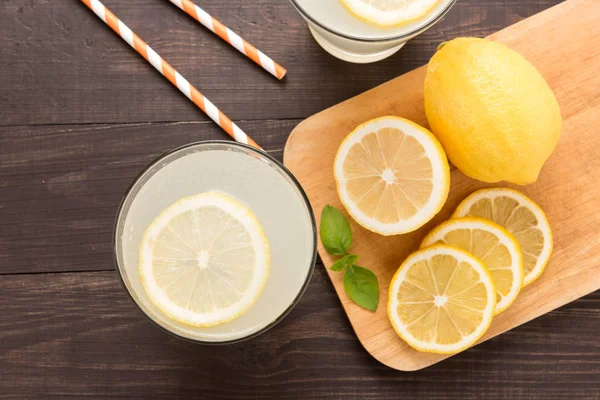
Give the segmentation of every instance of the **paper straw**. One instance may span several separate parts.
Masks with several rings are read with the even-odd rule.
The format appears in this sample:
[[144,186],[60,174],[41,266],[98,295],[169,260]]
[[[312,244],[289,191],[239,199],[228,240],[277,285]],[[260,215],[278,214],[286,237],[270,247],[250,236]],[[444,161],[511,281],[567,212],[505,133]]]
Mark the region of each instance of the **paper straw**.
[[245,40],[225,26],[219,21],[213,17],[189,0],[169,0],[174,4],[204,26],[213,32],[240,52],[245,55],[257,64],[277,78],[281,80],[285,75],[287,71],[281,66]]
[[234,123],[211,102],[205,97],[169,64],[129,28],[98,0],[80,0],[85,4],[114,31],[125,41],[141,55],[157,70],[174,85],[226,132],[238,142],[250,145],[259,149],[262,149]]

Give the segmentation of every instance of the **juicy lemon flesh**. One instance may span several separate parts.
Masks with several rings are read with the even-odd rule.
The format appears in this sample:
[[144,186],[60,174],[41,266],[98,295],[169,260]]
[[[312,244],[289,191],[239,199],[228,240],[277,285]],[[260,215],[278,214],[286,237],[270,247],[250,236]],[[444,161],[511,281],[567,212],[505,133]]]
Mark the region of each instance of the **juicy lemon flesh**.
[[449,166],[443,149],[431,132],[407,119],[393,116],[384,116],[367,121],[356,128],[341,142],[334,160],[334,175],[337,191],[341,201],[352,218],[361,226],[373,232],[388,236],[414,231],[433,218],[441,209],[447,198],[450,182]]
[[399,26],[416,20],[424,16],[437,4],[439,0],[341,0],[342,4],[355,16],[367,23],[380,26]]
[[153,260],[153,273],[160,289],[164,291],[172,303],[198,313],[205,313],[224,308],[239,301],[251,282],[256,255],[253,249],[250,236],[241,223],[216,207],[207,207],[202,209],[184,212],[172,219],[166,227],[159,233],[152,254]]
[[[523,267],[519,252],[518,244],[512,240],[513,255],[506,244],[492,231],[480,228],[463,228],[455,226],[476,223],[493,224],[486,221],[478,221],[474,219],[459,219],[445,222],[424,239],[422,246],[429,246],[435,244],[445,244],[462,249],[475,256],[485,265],[493,279],[496,290],[497,314],[503,311],[516,299],[523,282]],[[512,238],[505,238],[506,241]],[[456,228],[452,229],[453,224]]]
[[383,223],[394,223],[411,218],[423,208],[431,196],[433,189],[433,174],[431,161],[425,154],[424,148],[415,138],[404,133],[400,129],[392,128],[383,128],[375,132],[371,132],[366,135],[350,149],[346,158],[343,163],[343,171],[346,183],[347,192],[350,198],[365,215]]
[[520,246],[523,258],[523,265],[524,273],[526,277],[532,272],[535,267],[544,247],[544,236],[542,232],[538,227],[538,219],[530,209],[522,205],[514,199],[504,196],[500,196],[493,199],[487,198],[482,198],[471,206],[466,215],[469,216],[485,218],[493,221],[502,226],[515,237]]
[[162,212],[146,230],[140,249],[140,274],[144,288],[151,302],[170,318],[192,326],[211,326],[227,322],[241,315],[255,303],[263,289],[269,274],[269,246],[261,226],[252,213],[241,204],[220,193],[208,192],[182,199]]
[[426,0],[428,1],[416,0],[361,0],[365,3],[378,10],[385,12],[398,11],[398,10],[407,9],[414,7],[420,4],[426,4],[435,3],[437,1]]
[[395,310],[401,322],[411,336],[420,341],[442,345],[452,345],[460,342],[463,338],[472,334],[481,326],[485,315],[485,310],[488,304],[488,292],[478,273],[467,263],[447,255],[435,255],[431,259],[420,261],[412,265],[397,293],[398,306]]

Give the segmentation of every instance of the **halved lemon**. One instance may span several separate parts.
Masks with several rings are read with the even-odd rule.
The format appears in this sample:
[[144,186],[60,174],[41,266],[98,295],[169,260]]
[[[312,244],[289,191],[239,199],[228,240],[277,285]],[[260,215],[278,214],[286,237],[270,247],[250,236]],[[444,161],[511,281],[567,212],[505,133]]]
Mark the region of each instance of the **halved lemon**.
[[180,200],[163,211],[146,230],[140,247],[139,260],[139,270],[144,288],[150,300],[169,317],[177,321],[194,326],[212,326],[232,320],[247,311],[257,300],[268,278],[270,258],[269,246],[262,228],[254,215],[243,205],[225,195],[214,192],[207,192]]
[[515,190],[507,188],[495,188],[476,191],[461,202],[454,213],[452,218],[468,216],[485,218],[493,221],[502,226],[515,237],[520,246],[523,258],[525,276],[523,286],[527,286],[534,281],[541,275],[551,256],[553,244],[552,232],[548,221],[542,209],[524,194]]
[[414,253],[407,258],[393,277],[389,288],[388,316],[393,327],[400,337],[412,347],[420,351],[443,354],[457,353],[473,345],[488,329],[493,317],[496,304],[496,292],[492,277],[482,262],[470,254],[461,249],[445,245],[434,245]]
[[517,297],[522,286],[524,274],[523,269],[523,262],[520,248],[514,236],[499,225],[486,219],[468,217],[452,219],[441,224],[430,232],[424,239],[421,245],[422,248],[437,244],[445,244],[460,248],[470,253],[482,261],[492,276],[496,289],[497,300],[495,316],[505,310]]
[[424,16],[437,4],[439,0],[341,0],[348,10],[358,18],[368,23],[385,27],[401,25],[418,19]]
[[394,235],[416,230],[436,215],[447,199],[450,181],[449,167],[444,151],[435,137],[426,129],[406,119],[390,116],[386,116],[369,121],[359,126],[345,138],[339,148],[334,161],[334,173],[339,197],[352,218],[364,228],[383,235]]

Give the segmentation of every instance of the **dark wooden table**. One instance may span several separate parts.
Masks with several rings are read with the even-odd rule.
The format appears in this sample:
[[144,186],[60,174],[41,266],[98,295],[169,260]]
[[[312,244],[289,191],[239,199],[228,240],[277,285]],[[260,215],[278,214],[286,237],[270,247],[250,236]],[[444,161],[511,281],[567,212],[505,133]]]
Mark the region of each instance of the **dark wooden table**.
[[[333,398],[380,399],[384,398],[473,399],[600,399],[600,295],[599,291],[512,331],[425,370],[412,373],[393,371],[369,357],[357,340],[320,263],[303,300],[283,322],[257,339],[225,347],[207,347],[181,341],[157,329],[139,312],[123,290],[114,269],[111,240],[115,211],[126,189],[141,168],[165,151],[196,140],[225,139],[225,135],[77,0],[0,0],[0,398],[38,398],[80,397],[115,398]],[[293,126],[310,115],[426,63],[442,40],[464,35],[484,36],[551,6],[560,0],[460,0],[445,20],[385,61],[369,65],[355,65],[336,60],[320,49],[291,5],[286,0],[197,0],[205,8],[290,70],[287,78],[279,83],[165,0],[105,0],[110,8],[277,159]]]

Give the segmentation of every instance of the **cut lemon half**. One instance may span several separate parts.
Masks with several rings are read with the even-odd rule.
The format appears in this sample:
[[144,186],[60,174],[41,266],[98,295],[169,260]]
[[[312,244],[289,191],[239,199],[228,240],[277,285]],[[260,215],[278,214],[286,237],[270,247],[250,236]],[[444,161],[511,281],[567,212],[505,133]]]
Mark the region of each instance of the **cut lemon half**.
[[341,0],[342,4],[354,15],[365,22],[384,27],[395,26],[414,21],[423,17],[437,4],[439,0]]
[[468,216],[485,218],[493,221],[502,226],[515,237],[520,246],[523,258],[525,276],[523,286],[527,286],[534,281],[541,275],[551,256],[553,244],[552,232],[548,221],[541,208],[525,195],[515,190],[506,188],[495,188],[476,191],[461,202],[454,213],[452,218]]
[[139,270],[144,288],[150,300],[169,317],[177,321],[194,326],[212,326],[232,320],[247,311],[257,300],[268,278],[270,257],[268,243],[261,226],[253,214],[245,206],[222,194],[214,192],[208,192],[182,199],[164,210],[146,230],[141,244],[139,258]]
[[519,245],[513,235],[501,226],[486,219],[468,217],[452,219],[441,224],[430,232],[422,242],[421,247],[427,247],[436,244],[445,244],[463,249],[476,257],[483,262],[493,278],[497,294],[496,302],[495,315],[501,313],[517,298],[523,283],[523,261]]
[[435,137],[426,129],[408,120],[398,117],[386,116],[369,121],[359,126],[345,138],[339,148],[334,161],[334,173],[339,197],[352,218],[364,228],[383,235],[394,235],[416,230],[436,215],[447,200],[450,181],[449,167],[444,151]]
[[492,320],[496,303],[496,292],[492,278],[483,263],[472,255],[458,248],[445,245],[434,245],[414,253],[407,258],[393,277],[389,288],[388,316],[393,327],[400,337],[412,347],[420,351],[444,354],[457,353],[473,345],[487,330]]

